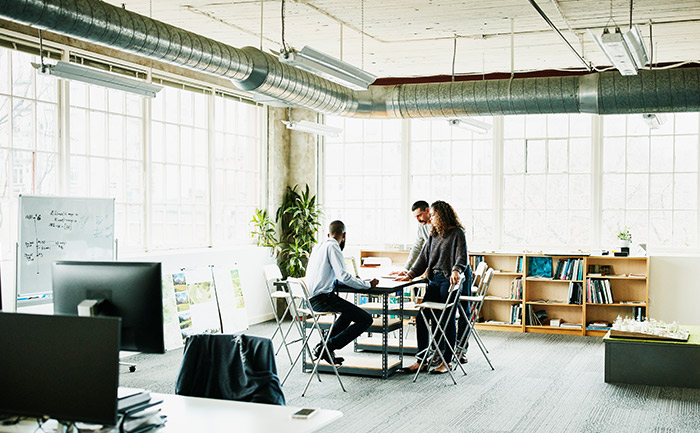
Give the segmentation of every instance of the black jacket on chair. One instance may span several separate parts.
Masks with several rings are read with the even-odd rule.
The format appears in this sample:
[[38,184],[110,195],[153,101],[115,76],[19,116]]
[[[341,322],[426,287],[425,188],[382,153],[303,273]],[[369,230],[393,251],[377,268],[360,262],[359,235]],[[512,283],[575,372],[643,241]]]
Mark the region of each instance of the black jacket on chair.
[[240,334],[199,334],[188,337],[181,366],[176,382],[175,393],[181,395],[281,405],[285,405],[285,400],[277,374],[273,346],[270,339]]

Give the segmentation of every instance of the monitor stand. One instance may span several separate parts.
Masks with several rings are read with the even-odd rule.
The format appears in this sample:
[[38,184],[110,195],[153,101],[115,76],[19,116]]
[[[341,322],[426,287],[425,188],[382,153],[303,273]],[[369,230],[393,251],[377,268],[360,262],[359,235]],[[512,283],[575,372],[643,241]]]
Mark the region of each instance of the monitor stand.
[[[101,310],[108,301],[101,299],[85,299],[79,303],[78,308],[78,316],[91,317],[95,317],[99,315]],[[119,365],[127,366],[130,372],[135,372],[136,370],[137,364],[124,362],[120,361]],[[123,352],[120,352],[120,357],[124,357]],[[131,352],[130,354],[137,353],[135,352]],[[125,355],[129,357],[129,354]]]

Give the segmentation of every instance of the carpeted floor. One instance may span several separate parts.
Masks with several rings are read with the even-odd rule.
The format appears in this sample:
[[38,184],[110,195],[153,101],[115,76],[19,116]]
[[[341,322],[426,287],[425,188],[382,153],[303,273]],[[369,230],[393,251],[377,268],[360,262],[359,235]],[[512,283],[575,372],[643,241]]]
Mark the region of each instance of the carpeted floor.
[[[604,379],[604,346],[600,338],[481,331],[481,335],[489,351],[496,371],[491,371],[477,347],[473,343],[465,369],[468,376],[459,375],[456,387],[446,375],[422,374],[414,384],[410,375],[397,374],[387,380],[352,376],[341,376],[347,392],[343,393],[335,377],[328,374],[322,374],[323,383],[313,380],[306,397],[299,396],[309,375],[296,367],[283,389],[289,406],[336,409],[343,412],[343,418],[323,430],[329,432],[375,433],[416,432],[663,432],[700,432],[700,389],[605,384]],[[119,383],[125,386],[146,388],[157,392],[172,393],[182,355],[180,348],[161,355],[137,354],[125,360],[139,363],[137,372],[130,373],[123,367]],[[269,337],[274,329],[273,321],[251,327],[249,334]],[[287,373],[290,363],[283,351],[277,359],[279,376]],[[410,358],[404,360],[404,366],[413,362]]]

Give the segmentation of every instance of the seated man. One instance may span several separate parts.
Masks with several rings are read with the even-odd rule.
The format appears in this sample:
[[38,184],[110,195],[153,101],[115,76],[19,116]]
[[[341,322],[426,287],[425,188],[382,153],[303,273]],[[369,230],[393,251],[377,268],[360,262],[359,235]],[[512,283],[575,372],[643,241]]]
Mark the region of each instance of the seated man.
[[334,351],[343,348],[368,329],[372,323],[372,316],[354,304],[343,299],[335,293],[335,288],[339,285],[345,285],[360,289],[368,289],[377,285],[378,280],[374,279],[368,282],[354,276],[346,270],[342,251],[344,247],[346,234],[343,222],[337,220],[330,223],[328,239],[315,247],[309,259],[306,276],[310,294],[310,301],[314,310],[321,312],[335,312],[340,314],[333,327],[328,343],[330,358],[319,343],[314,350],[315,359],[320,356],[328,363],[342,364],[343,359],[334,355]]

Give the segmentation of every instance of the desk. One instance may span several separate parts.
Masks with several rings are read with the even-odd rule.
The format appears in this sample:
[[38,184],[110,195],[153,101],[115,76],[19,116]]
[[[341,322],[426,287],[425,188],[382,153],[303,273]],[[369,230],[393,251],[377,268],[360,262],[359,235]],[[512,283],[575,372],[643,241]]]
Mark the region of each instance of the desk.
[[[299,407],[269,405],[225,400],[220,400],[152,393],[152,399],[163,400],[162,413],[168,416],[165,426],[157,430],[152,430],[153,433],[181,433],[234,431],[238,433],[303,433],[319,431],[325,426],[342,417],[342,412],[335,410],[320,410],[310,418],[305,420],[291,418],[291,414],[297,411]],[[33,433],[37,426],[36,421],[28,420],[14,426],[0,426],[0,433]],[[44,431],[50,432],[51,425],[47,423]]]

